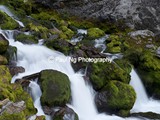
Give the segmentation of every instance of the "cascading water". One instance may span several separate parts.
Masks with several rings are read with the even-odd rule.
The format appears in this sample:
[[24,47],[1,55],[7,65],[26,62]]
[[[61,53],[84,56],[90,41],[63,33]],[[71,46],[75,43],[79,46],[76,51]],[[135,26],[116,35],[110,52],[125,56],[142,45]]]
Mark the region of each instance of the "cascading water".
[[[77,113],[80,119],[81,120],[110,120],[115,120],[115,119],[119,120],[123,120],[122,118],[115,116],[107,116],[103,114],[98,114],[94,102],[94,97],[91,86],[86,85],[82,74],[74,73],[73,69],[72,69],[70,61],[70,57],[67,57],[63,55],[63,54],[56,51],[53,51],[43,46],[39,45],[25,45],[17,41],[15,42],[13,41],[13,37],[11,33],[9,33],[14,31],[2,31],[1,29],[1,34],[2,32],[4,36],[6,33],[9,37],[5,36],[10,42],[10,45],[18,47],[17,48],[17,66],[21,66],[25,68],[25,73],[21,73],[16,76],[13,77],[12,82],[13,84],[17,78],[21,78],[28,75],[39,72],[42,70],[47,69],[52,69],[60,71],[68,75],[69,78],[71,83],[72,97],[72,107]],[[35,83],[31,82],[30,86],[37,86]],[[33,99],[36,98],[35,96],[40,93],[35,93]],[[55,59],[48,59],[51,57]],[[38,112],[42,113],[43,116],[43,112]],[[63,60],[65,61],[60,61]]]
[[133,69],[130,74],[131,75],[131,79],[130,84],[134,89],[136,91],[137,97],[136,101],[131,111],[131,113],[140,112],[152,112],[160,114],[160,101],[155,100],[151,99],[148,98],[147,94],[143,85],[141,81],[141,80],[137,74],[134,69]]
[[[36,45],[37,44],[30,45],[26,45],[21,43],[17,41],[15,43],[13,35],[14,31],[8,30],[0,30],[0,34],[1,34],[9,41],[10,45],[17,47],[17,66],[21,66],[25,68],[25,72],[13,77],[12,82],[16,82],[14,81],[18,78],[21,78],[28,75],[39,72],[42,70],[48,69],[52,69],[60,71],[64,73],[69,77],[71,84],[72,100],[72,104],[67,106],[69,106],[78,114],[79,118],[79,120],[125,120],[123,119],[130,120],[138,120],[138,118],[121,118],[117,116],[111,116],[104,114],[100,114],[98,113],[94,103],[94,93],[92,87],[85,83],[84,78],[83,80],[83,75],[79,73],[74,73],[73,69],[70,62],[70,57],[65,57],[62,53],[55,51],[53,51],[45,47],[40,44]],[[37,115],[44,115],[44,113],[40,104],[40,100],[41,93],[39,85],[35,82],[31,81],[30,85],[33,98],[34,104],[38,111]],[[132,79],[140,79],[138,78],[134,78],[135,74],[130,74],[132,75]],[[35,88],[34,90],[32,89]]]

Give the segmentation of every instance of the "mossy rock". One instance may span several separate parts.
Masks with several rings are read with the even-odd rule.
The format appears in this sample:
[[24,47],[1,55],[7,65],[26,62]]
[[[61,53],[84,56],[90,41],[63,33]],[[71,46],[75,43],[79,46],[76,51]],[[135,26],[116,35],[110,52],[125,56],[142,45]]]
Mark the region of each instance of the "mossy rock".
[[99,38],[105,35],[105,32],[102,30],[98,28],[89,28],[88,31],[88,37],[93,38]]
[[0,116],[0,120],[26,120],[25,116],[23,112],[19,112],[21,113],[8,114],[10,113],[4,113],[1,115]]
[[28,29],[34,32],[34,34],[32,35],[34,35],[41,39],[45,39],[48,38],[49,32],[48,28],[46,28],[46,27],[39,24],[38,25],[33,23],[29,23],[26,27]]
[[19,24],[5,13],[1,11],[0,12],[0,19],[1,17],[0,25],[1,29],[9,29],[10,30],[15,29],[19,27]]
[[0,54],[5,53],[6,52],[9,45],[9,43],[0,33]]
[[131,64],[132,64],[137,68],[142,69],[146,71],[147,71],[156,70],[154,71],[160,70],[160,66],[159,62],[160,64],[160,59],[153,55],[155,54],[151,53],[152,52],[148,50],[136,49],[130,49],[128,50],[127,50],[124,56],[124,58],[129,60]]
[[6,58],[6,57],[0,55],[0,65],[6,65],[8,62]]
[[108,39],[107,40],[107,44],[108,42],[107,47],[107,52],[114,53],[120,53],[121,51],[121,41],[119,36],[117,35],[110,35]]
[[53,40],[49,40],[45,42],[45,45],[50,48],[61,52],[65,54],[65,55],[69,55],[70,52],[72,48],[68,41],[67,41],[63,39],[57,39]]
[[0,100],[3,100],[7,98],[12,101],[15,102],[24,100],[22,101],[25,101],[26,105],[26,109],[24,111],[25,116],[28,117],[31,115],[32,115],[36,113],[36,109],[34,107],[32,99],[27,92],[25,92],[22,88],[20,84],[12,84],[10,83],[11,79],[11,75],[8,68],[4,65],[0,65],[0,87],[1,85],[0,92]]
[[38,39],[36,37],[32,35],[18,34],[15,39],[17,40],[15,41],[19,41],[23,43],[29,44],[38,43]]
[[60,34],[60,38],[65,39],[71,39],[73,37],[74,33],[73,31],[66,26],[62,26],[60,27],[63,33]]
[[133,106],[135,102],[136,98],[136,94],[134,90],[130,85],[117,81],[113,80],[114,81],[111,81],[97,94],[96,99],[96,103],[99,110],[99,111],[108,112],[106,111],[113,113],[125,116],[129,115],[129,112],[130,110]]
[[51,107],[54,106],[63,106],[67,103],[69,102],[71,94],[70,86],[70,82],[68,78],[65,74],[58,71],[52,70],[45,70],[40,73],[39,81],[41,82],[42,94],[41,100],[42,104],[42,105],[46,105]]
[[129,83],[130,79],[130,77],[129,73],[125,67],[129,67],[127,66],[123,66],[122,68],[117,65],[113,63],[109,63],[108,62],[104,63],[97,63],[93,64],[88,68],[89,70],[89,74],[92,85],[93,83],[93,87],[95,90],[99,90],[101,89],[111,80],[116,80],[121,81],[125,83]]

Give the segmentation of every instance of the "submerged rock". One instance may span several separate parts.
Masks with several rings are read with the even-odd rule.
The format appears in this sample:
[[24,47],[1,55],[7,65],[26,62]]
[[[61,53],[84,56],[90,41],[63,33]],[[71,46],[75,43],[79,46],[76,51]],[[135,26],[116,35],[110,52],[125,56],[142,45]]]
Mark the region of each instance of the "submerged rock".
[[56,112],[55,113],[53,119],[54,120],[79,120],[78,116],[71,108],[65,107],[66,108],[62,108]]
[[67,103],[69,102],[71,94],[70,86],[70,82],[68,78],[65,74],[58,71],[52,70],[44,70],[42,71],[41,71],[40,75],[39,80],[42,90],[42,95],[41,99],[42,105],[46,105],[51,107],[54,106],[63,106]]
[[139,113],[132,113],[131,116],[136,117],[144,118],[145,119],[146,118],[152,120],[159,120],[160,118],[160,114],[149,112],[145,113],[141,112]]
[[134,90],[130,85],[117,81],[112,81],[108,83],[101,91],[96,94],[95,100],[97,107],[100,112],[107,112],[117,114],[121,116],[128,116],[129,114],[130,109],[132,108],[136,99],[136,94]]

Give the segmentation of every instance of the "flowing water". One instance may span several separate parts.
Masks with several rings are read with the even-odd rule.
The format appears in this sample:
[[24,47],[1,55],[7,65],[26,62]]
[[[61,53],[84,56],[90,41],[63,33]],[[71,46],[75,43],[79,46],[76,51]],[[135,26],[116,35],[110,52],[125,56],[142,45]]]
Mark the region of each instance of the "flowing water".
[[[123,119],[130,120],[138,120],[138,118],[123,118],[116,116],[112,115],[112,116],[104,114],[99,114],[97,111],[94,101],[94,93],[92,87],[85,83],[85,79],[84,81],[83,76],[81,73],[76,73],[74,72],[70,62],[70,58],[69,56],[65,56],[61,53],[56,51],[51,50],[45,47],[40,44],[27,45],[14,40],[14,31],[8,30],[0,30],[0,33],[9,41],[10,45],[17,47],[17,66],[21,66],[25,68],[25,72],[13,77],[12,82],[13,83],[14,83],[16,79],[21,78],[28,75],[39,72],[46,69],[51,69],[60,71],[64,73],[69,77],[71,84],[72,99],[72,103],[68,106],[72,108],[78,114],[79,118],[79,120],[125,120]],[[44,113],[42,109],[40,101],[41,91],[39,85],[35,82],[37,81],[31,81],[30,85],[29,86],[31,89],[31,95],[32,95],[35,107],[38,109],[37,115],[44,115]],[[131,76],[132,76],[132,80],[131,84],[135,89],[137,93],[138,94],[139,92],[134,85],[136,81],[136,80],[140,80],[135,72],[136,71],[132,71]],[[137,99],[138,103],[142,104],[143,101],[139,98],[139,95],[137,95]],[[151,101],[152,100],[148,99],[147,95],[143,95],[147,98],[143,99],[148,103],[146,104],[150,103],[147,101]],[[138,107],[134,107],[132,111],[135,111]],[[140,97],[142,94],[146,94],[147,93],[144,92],[140,93]],[[140,90],[144,91],[141,87]],[[140,84],[141,86],[141,83],[137,83]],[[135,106],[137,106],[136,103]]]
[[139,77],[135,70],[133,69],[130,75],[131,75],[131,79],[130,84],[134,89],[136,93],[137,97],[136,101],[131,111],[131,113],[142,112],[152,112],[160,114],[160,101],[156,100],[151,99],[153,98],[148,98],[147,94],[143,85],[140,78]]

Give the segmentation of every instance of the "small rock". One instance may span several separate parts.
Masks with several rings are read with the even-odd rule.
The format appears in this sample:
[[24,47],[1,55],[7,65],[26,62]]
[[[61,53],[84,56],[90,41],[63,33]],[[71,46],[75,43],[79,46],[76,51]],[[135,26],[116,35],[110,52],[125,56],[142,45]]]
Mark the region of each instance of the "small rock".
[[19,66],[10,66],[9,69],[12,76],[19,74],[17,73],[21,73],[25,72],[25,69],[23,67]]

